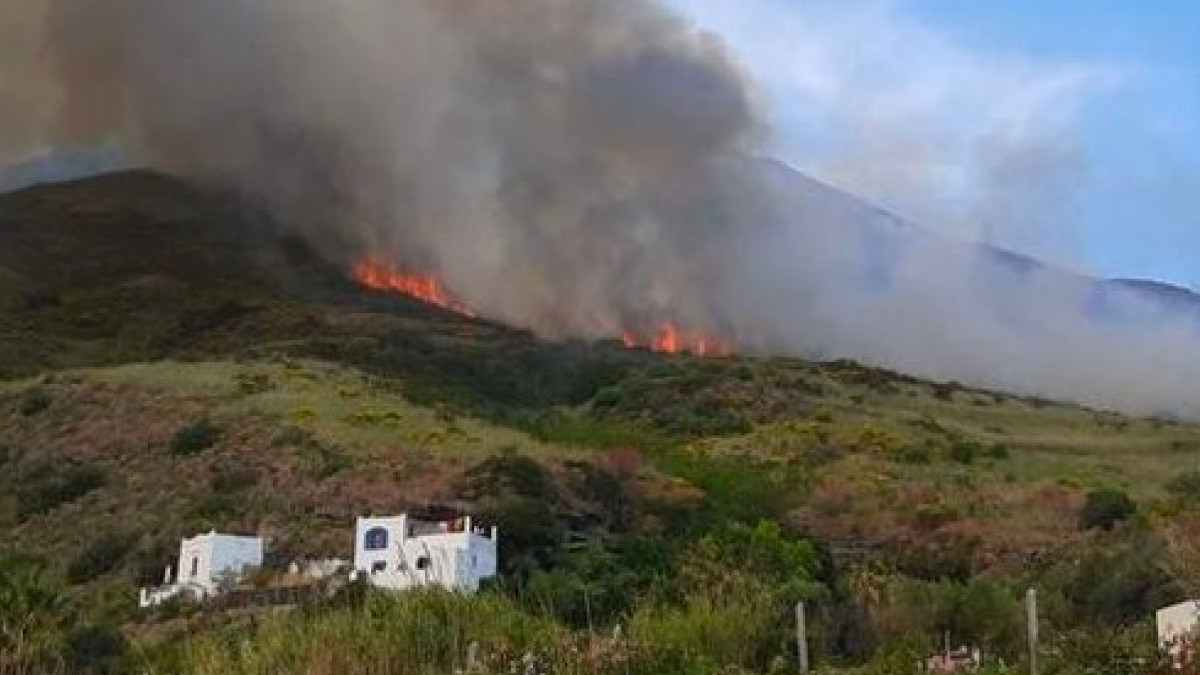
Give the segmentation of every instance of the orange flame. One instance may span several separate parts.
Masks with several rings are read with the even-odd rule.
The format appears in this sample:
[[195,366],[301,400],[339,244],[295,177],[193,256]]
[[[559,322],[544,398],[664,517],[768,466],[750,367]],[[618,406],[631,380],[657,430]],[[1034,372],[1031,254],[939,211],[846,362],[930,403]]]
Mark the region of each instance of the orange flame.
[[478,317],[477,313],[467,305],[455,298],[436,277],[429,275],[408,274],[395,266],[383,264],[371,258],[364,258],[355,264],[353,271],[354,278],[364,287],[378,291],[395,293],[408,296],[468,317]]
[[659,326],[652,337],[643,341],[630,331],[624,331],[620,337],[624,346],[631,349],[642,348],[659,353],[676,354],[690,354],[703,357],[723,357],[732,355],[734,351],[733,346],[728,342],[696,330],[682,330],[674,323],[668,322]]
[[[365,288],[381,292],[394,293],[410,297],[467,317],[477,317],[478,313],[468,305],[459,300],[433,275],[408,273],[394,265],[382,263],[371,257],[365,257],[355,264],[352,271],[354,279]],[[659,353],[674,354],[689,354],[702,357],[730,357],[734,352],[733,344],[697,330],[684,330],[671,321],[660,325],[650,337],[643,337],[632,331],[623,331],[620,337],[622,344],[629,349],[643,349]]]

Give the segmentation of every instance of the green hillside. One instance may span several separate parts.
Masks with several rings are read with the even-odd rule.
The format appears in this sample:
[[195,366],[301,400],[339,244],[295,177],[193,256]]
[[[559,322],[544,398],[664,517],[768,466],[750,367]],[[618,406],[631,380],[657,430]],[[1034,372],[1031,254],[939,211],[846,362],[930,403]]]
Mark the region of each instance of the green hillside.
[[[830,671],[907,672],[940,644],[944,633],[1018,669],[1025,655],[1021,601],[1028,586],[1040,589],[1048,672],[1143,672],[1155,658],[1152,611],[1200,589],[1200,425],[1122,415],[913,378],[853,363],[771,358],[702,359],[626,350],[616,343],[547,342],[521,331],[361,289],[235,197],[136,171],[0,196],[0,617],[0,672],[311,673],[446,673],[463,666],[468,643],[479,643],[481,673],[524,672],[526,655],[537,673],[795,673],[791,607],[799,599],[810,603],[814,660]],[[471,513],[502,528],[502,579],[473,599],[422,593],[392,599],[354,590],[289,611],[225,612],[186,606],[145,614],[136,610],[136,588],[157,581],[180,537],[211,529],[264,533],[275,566],[303,557],[350,556],[353,517],[401,510],[431,516]]]

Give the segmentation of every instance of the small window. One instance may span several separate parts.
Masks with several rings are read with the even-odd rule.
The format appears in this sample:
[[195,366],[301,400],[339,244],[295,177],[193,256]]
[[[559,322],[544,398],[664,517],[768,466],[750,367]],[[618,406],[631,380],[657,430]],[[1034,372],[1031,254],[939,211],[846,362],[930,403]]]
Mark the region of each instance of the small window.
[[194,578],[198,575],[198,569],[199,561],[198,557],[193,557],[191,563],[191,569],[190,576]]
[[422,556],[417,559],[416,564],[416,568],[419,570],[424,570],[428,569],[431,565],[431,559],[427,556]]
[[378,561],[372,564],[371,573],[376,574],[385,572],[388,564],[384,561]]
[[367,531],[364,540],[364,548],[369,551],[384,550],[388,548],[388,531],[382,527],[376,527]]

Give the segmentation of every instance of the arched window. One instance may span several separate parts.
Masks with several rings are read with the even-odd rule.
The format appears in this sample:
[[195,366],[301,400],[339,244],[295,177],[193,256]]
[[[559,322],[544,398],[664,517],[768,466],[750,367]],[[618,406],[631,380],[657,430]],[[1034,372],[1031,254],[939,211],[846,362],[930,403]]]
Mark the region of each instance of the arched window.
[[369,551],[384,550],[388,548],[388,531],[382,527],[376,527],[368,530],[365,535],[364,542],[364,548]]

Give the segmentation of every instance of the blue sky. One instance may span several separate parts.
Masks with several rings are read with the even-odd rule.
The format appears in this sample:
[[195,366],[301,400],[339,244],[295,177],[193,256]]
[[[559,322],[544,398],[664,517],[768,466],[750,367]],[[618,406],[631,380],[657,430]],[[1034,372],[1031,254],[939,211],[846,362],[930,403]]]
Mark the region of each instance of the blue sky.
[[1034,254],[1073,268],[1110,276],[1141,276],[1200,287],[1200,22],[1200,4],[1194,0],[1155,0],[1154,4],[1116,0],[668,0],[697,23],[724,36],[734,55],[756,80],[774,132],[766,141],[772,152],[820,178],[870,198],[933,229]]

